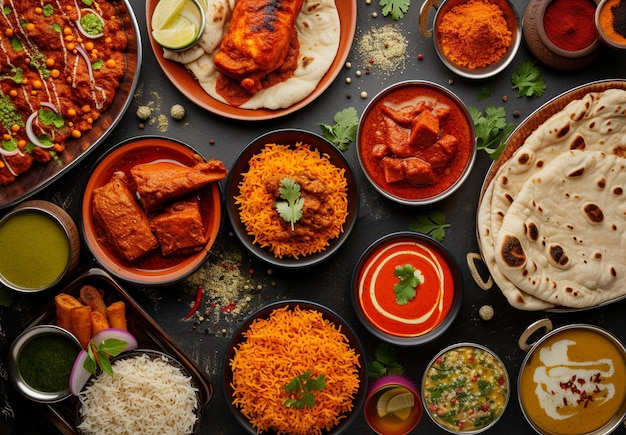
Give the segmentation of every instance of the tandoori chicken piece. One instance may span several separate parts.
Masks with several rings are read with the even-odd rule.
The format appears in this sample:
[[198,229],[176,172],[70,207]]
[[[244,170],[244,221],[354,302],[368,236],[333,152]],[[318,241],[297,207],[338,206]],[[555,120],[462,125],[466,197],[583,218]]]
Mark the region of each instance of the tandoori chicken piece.
[[220,48],[214,57],[214,63],[218,71],[238,81],[244,89],[253,94],[262,89],[261,79],[282,65],[288,52],[291,40],[297,37],[297,31],[295,27],[296,19],[302,7],[304,0],[238,0],[235,4],[227,33],[222,40]]
[[197,163],[193,168],[170,162],[158,162],[135,165],[130,171],[136,186],[142,204],[146,212],[150,213],[157,209],[165,203],[174,201],[202,188],[208,184],[222,179],[226,176],[227,170],[221,161],[212,159],[205,163]]
[[161,252],[164,256],[187,255],[199,251],[206,245],[207,240],[205,235],[199,201],[195,198],[188,199],[176,202],[166,207],[163,212],[153,217],[150,221],[151,227],[157,237],[161,248]]
[[158,241],[151,231],[148,217],[136,200],[133,192],[121,178],[114,176],[110,182],[98,188],[93,191],[92,209],[95,221],[103,233],[102,242],[110,247],[121,257],[131,262],[137,260],[158,247]]

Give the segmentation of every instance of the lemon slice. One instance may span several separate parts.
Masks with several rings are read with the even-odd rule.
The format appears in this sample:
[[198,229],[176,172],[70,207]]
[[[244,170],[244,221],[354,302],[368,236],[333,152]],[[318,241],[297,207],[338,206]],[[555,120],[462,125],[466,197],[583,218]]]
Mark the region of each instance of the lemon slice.
[[152,34],[157,43],[166,48],[173,49],[178,49],[183,48],[191,44],[195,39],[197,35],[197,30],[195,26],[191,25],[183,26],[157,30],[153,30]]
[[151,21],[152,29],[155,30],[161,30],[168,26],[173,19],[179,16],[181,11],[187,2],[189,0],[159,0],[154,10]]
[[402,394],[407,392],[406,388],[402,387],[393,387],[383,393],[380,397],[377,402],[377,412],[379,417],[383,417],[391,412],[388,409],[388,404],[393,397],[397,395]]
[[[410,414],[410,410],[414,407],[414,395],[410,392],[402,392],[391,397],[387,404],[387,413],[393,414],[399,417],[408,411]],[[408,417],[408,413],[405,418]]]

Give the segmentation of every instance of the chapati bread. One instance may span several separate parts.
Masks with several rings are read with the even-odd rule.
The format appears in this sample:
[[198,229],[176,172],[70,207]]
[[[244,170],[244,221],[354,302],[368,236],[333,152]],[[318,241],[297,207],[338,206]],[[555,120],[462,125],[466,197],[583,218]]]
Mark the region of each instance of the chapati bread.
[[585,308],[597,305],[626,294],[626,159],[596,151],[569,151],[558,156],[525,183],[506,213],[496,239],[496,263],[504,275],[522,291],[553,304],[575,308]]
[[553,305],[527,294],[506,279],[495,262],[495,240],[507,211],[526,181],[557,156],[572,149],[600,150],[606,153],[624,156],[626,152],[626,90],[616,88],[600,92],[590,92],[580,99],[572,101],[562,110],[551,117],[529,135],[522,146],[500,167],[486,188],[479,207],[477,216],[478,234],[481,252],[494,280],[511,305],[519,309],[530,310],[550,309]]
[[[291,78],[258,92],[239,107],[245,109],[284,109],[302,100],[313,92],[334,61],[340,43],[340,22],[335,0],[305,0],[301,11],[296,20],[296,25],[300,47],[298,59],[298,66]],[[188,50],[179,53],[164,48],[164,58],[183,63],[194,76],[205,92],[218,101],[228,104],[224,98],[216,91],[216,84],[219,74],[213,62],[213,58],[227,30],[235,0],[208,0],[205,31],[199,43]]]

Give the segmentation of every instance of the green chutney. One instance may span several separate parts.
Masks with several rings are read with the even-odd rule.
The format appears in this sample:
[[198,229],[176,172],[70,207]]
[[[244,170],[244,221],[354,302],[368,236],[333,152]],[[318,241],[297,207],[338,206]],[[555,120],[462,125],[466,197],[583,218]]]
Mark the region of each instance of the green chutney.
[[41,334],[28,341],[18,355],[17,364],[18,370],[24,381],[32,388],[42,392],[53,393],[69,390],[69,380],[74,362],[80,350],[79,345],[67,337],[51,334]]
[[60,223],[47,214],[33,210],[25,210],[9,216],[0,226],[0,274],[8,284],[22,289],[33,290],[44,288],[56,282],[63,274],[67,266],[70,255],[70,247],[68,237]]

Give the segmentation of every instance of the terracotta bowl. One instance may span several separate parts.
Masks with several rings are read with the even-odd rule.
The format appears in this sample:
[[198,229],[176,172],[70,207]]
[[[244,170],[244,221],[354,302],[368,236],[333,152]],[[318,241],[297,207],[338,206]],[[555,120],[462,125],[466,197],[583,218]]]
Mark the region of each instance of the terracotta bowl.
[[133,284],[161,286],[179,282],[191,274],[207,260],[209,253],[219,234],[222,218],[221,191],[218,183],[211,183],[198,192],[200,198],[207,242],[203,249],[191,255],[168,258],[162,256],[158,249],[132,264],[120,258],[103,240],[95,223],[92,208],[93,190],[109,182],[114,172],[119,171],[127,172],[135,164],[167,159],[191,167],[200,160],[204,160],[194,149],[184,143],[169,139],[149,136],[129,139],[115,146],[97,162],[85,187],[82,200],[82,224],[81,229],[86,245],[101,266],[116,277]]
[[608,15],[612,15],[611,8],[621,3],[619,0],[601,0],[597,6],[595,18],[596,27],[599,39],[607,46],[614,49],[622,50],[626,49],[626,37],[618,34],[616,35],[611,35],[607,32],[605,32],[601,23],[601,18],[603,19]]

